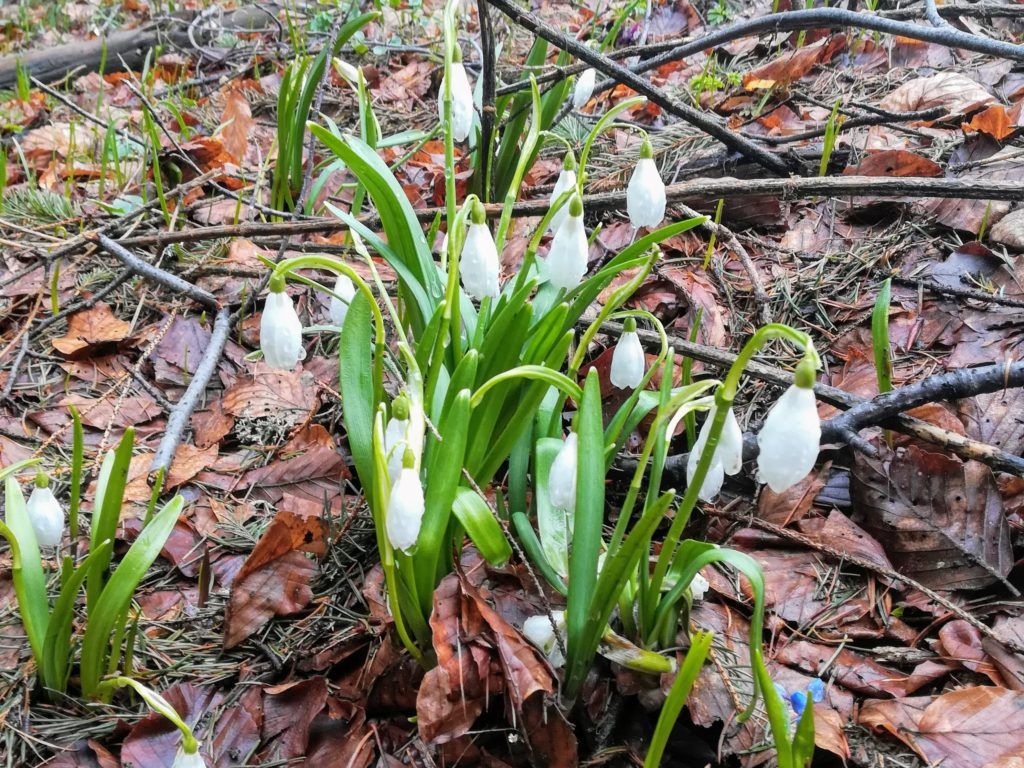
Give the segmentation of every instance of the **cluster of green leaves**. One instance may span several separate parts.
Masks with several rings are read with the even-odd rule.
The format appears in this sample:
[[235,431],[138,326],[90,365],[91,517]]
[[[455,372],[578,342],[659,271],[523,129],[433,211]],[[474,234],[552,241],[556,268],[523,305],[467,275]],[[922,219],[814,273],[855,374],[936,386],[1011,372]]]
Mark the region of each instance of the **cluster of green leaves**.
[[[87,697],[102,696],[101,679],[121,668],[123,647],[131,648],[133,638],[127,637],[129,608],[134,592],[163,547],[183,507],[183,499],[177,495],[155,513],[159,484],[151,499],[143,529],[115,569],[111,570],[113,542],[121,512],[134,440],[133,430],[128,429],[118,446],[104,457],[98,478],[90,528],[88,554],[78,561],[70,554],[63,559],[57,598],[51,603],[43,561],[22,492],[14,475],[37,461],[31,460],[5,468],[0,474],[5,483],[6,518],[0,525],[0,533],[11,545],[13,582],[23,622],[43,686],[61,694],[67,689],[76,638],[72,635],[74,613],[84,585],[86,618],[80,640],[80,677],[82,694]],[[74,438],[70,482],[71,496],[69,516],[72,545],[77,542],[80,493],[83,474],[83,440],[81,422],[73,410]]]

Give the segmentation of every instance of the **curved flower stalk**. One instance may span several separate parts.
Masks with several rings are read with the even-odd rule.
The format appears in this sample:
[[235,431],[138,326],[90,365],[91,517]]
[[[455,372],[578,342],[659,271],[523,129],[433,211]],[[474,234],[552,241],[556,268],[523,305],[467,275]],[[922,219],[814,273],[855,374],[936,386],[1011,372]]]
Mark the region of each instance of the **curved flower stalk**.
[[615,346],[610,372],[610,380],[613,385],[621,389],[635,389],[641,384],[644,378],[646,362],[646,356],[636,331],[636,320],[632,317],[628,317],[625,322],[623,332]]
[[463,286],[469,295],[481,302],[484,298],[495,298],[500,295],[499,274],[499,259],[494,240],[486,221],[486,214],[483,206],[478,200],[474,200],[472,205],[471,220],[460,258],[459,270]]
[[590,100],[596,85],[596,70],[593,68],[588,68],[579,75],[573,90],[573,108],[580,111]]
[[547,258],[547,278],[554,287],[564,290],[572,290],[579,285],[587,271],[589,247],[583,221],[583,205],[578,195],[569,204],[568,215],[555,233]]
[[49,487],[49,479],[45,473],[39,472],[36,476],[33,490],[26,505],[28,516],[40,547],[51,548],[59,546],[63,537],[65,516],[64,511],[60,504]]
[[461,50],[456,45],[452,52],[450,88],[448,78],[443,77],[440,86],[438,101],[439,119],[444,125],[446,114],[446,109],[450,111],[450,122],[452,138],[457,142],[462,142],[467,139],[472,129],[474,113],[472,88],[470,84],[462,60]]
[[629,219],[634,228],[648,227],[653,228],[658,226],[664,218],[666,203],[666,188],[653,158],[653,151],[649,141],[645,136],[640,150],[639,159],[628,184],[626,196]]

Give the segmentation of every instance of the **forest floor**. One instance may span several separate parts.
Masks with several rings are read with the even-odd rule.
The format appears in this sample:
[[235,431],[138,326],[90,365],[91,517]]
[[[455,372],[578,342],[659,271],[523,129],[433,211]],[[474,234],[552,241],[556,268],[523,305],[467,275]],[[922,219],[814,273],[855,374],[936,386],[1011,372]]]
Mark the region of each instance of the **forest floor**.
[[[694,517],[691,534],[752,555],[765,569],[767,603],[765,648],[774,679],[789,692],[822,678],[828,693],[816,710],[816,766],[1021,768],[1024,740],[1024,575],[1021,571],[1024,431],[1020,345],[1024,338],[1024,186],[1024,46],[1024,6],[1010,3],[878,3],[846,13],[899,26],[885,32],[838,17],[712,37],[774,10],[767,1],[533,2],[536,17],[571,39],[609,39],[605,53],[647,45],[627,66],[689,41],[687,52],[638,75],[675,109],[651,100],[627,110],[594,147],[585,184],[591,264],[603,263],[634,239],[621,200],[645,128],[669,191],[669,219],[701,212],[721,222],[674,237],[631,304],[654,313],[699,374],[716,372],[766,318],[807,330],[823,354],[819,414],[832,429],[814,474],[782,495],[757,485],[750,465]],[[17,84],[11,59],[0,61],[4,169],[0,239],[0,466],[39,456],[59,489],[66,489],[72,404],[83,416],[88,477],[129,426],[137,434],[119,539],[131,541],[150,493],[150,466],[211,346],[217,313],[230,309],[228,336],[182,433],[173,436],[166,490],[183,494],[187,509],[137,596],[133,674],[164,695],[195,728],[210,766],[640,765],[671,677],[660,680],[601,661],[588,680],[583,704],[560,722],[491,692],[471,730],[431,718],[418,694],[423,673],[392,635],[370,518],[357,485],[341,417],[336,334],[308,335],[305,358],[296,372],[272,370],[254,357],[267,262],[307,251],[340,255],[371,279],[323,202],[351,203],[351,179],[315,141],[306,161],[315,190],[304,214],[283,219],[268,210],[282,72],[299,55],[319,52],[351,9],[345,2],[254,6],[104,0],[20,2],[0,6],[0,53],[14,57],[64,46],[77,57],[63,73]],[[104,705],[41,695],[15,601],[9,550],[0,547],[0,766],[171,766],[178,741],[175,728],[128,697]],[[710,589],[689,620],[716,632],[714,648],[669,744],[665,765],[758,765],[772,762],[763,716],[736,723],[749,691],[750,589],[728,571],[707,567]],[[434,0],[387,6],[340,55],[361,70],[384,135],[436,130],[442,7]],[[445,201],[444,145],[436,134],[379,149],[427,226]],[[466,551],[464,591],[435,596],[458,614],[460,601],[486,592],[504,622],[518,626],[540,599],[522,562],[492,569]],[[501,262],[503,276],[515,275],[561,166],[564,144],[552,141],[529,169]],[[744,431],[756,429],[797,358],[774,346],[741,389],[738,412]],[[498,89],[522,81],[533,34],[492,5]],[[885,278],[892,278],[889,330],[897,398],[878,399],[871,314]],[[104,34],[141,34],[152,24],[165,31],[164,43],[143,61],[108,57],[103,76],[87,54]],[[595,120],[634,91],[618,83],[551,127],[577,151]],[[358,99],[336,70],[329,70],[313,107],[344,130],[357,130]],[[478,4],[466,0],[459,38],[472,83],[483,77]],[[588,357],[613,409],[619,396],[607,381],[615,335],[600,334]],[[301,285],[293,293],[308,327],[328,324],[329,297]],[[708,115],[757,151],[726,147],[681,112]],[[179,286],[150,279],[147,263],[213,295],[208,307]],[[935,376],[996,365],[1002,373],[937,387]],[[678,439],[665,485],[685,485],[685,440]],[[473,183],[465,145],[456,149],[458,193]],[[129,251],[126,261],[96,239],[101,232]],[[398,276],[378,259],[379,278],[390,287]],[[538,77],[557,72],[555,45]],[[85,511],[96,488],[82,488]]]

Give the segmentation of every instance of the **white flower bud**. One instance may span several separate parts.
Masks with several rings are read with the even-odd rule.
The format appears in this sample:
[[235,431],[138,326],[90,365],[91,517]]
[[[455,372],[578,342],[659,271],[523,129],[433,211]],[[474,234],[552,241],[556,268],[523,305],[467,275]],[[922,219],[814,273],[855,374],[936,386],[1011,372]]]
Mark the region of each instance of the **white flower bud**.
[[569,204],[569,214],[556,231],[551,243],[546,262],[548,279],[555,288],[571,290],[578,286],[586,272],[588,263],[589,248],[582,216],[582,204],[577,196]]
[[575,509],[576,499],[577,468],[578,458],[578,439],[575,432],[570,432],[565,439],[562,447],[556,456],[550,468],[548,483],[549,500],[553,507],[571,512]]
[[186,753],[183,747],[179,747],[172,764],[172,768],[206,768],[206,762],[198,750],[192,753]]
[[544,653],[552,667],[558,668],[564,666],[565,658],[556,637],[556,627],[552,625],[552,616],[557,627],[557,634],[563,637],[564,643],[565,630],[564,611],[552,611],[552,615],[542,614],[531,616],[524,621],[522,632],[524,637]]
[[389,476],[393,481],[397,479],[402,467],[404,453],[407,446],[406,437],[409,424],[408,419],[399,419],[391,416],[385,430],[385,449]]
[[593,68],[589,68],[580,74],[576,81],[573,93],[573,105],[574,109],[579,110],[589,102],[593,93],[596,83],[596,70]]
[[329,314],[333,324],[338,326],[342,326],[346,317],[349,306],[356,293],[356,289],[354,283],[347,275],[341,274],[337,278],[334,288],[334,293],[331,297]]
[[[452,80],[451,85],[451,128],[453,139],[457,142],[465,141],[471,132],[473,121],[473,93],[464,67],[461,61],[454,61],[451,67]],[[444,123],[444,105],[445,79],[442,78],[438,99],[439,119]]]
[[487,225],[483,207],[478,201],[473,204],[472,220],[461,252],[459,268],[463,286],[469,295],[478,300],[482,300],[486,297],[494,298],[500,295],[499,276],[499,260],[492,234]]
[[658,171],[649,142],[645,139],[642,146],[639,159],[627,187],[627,210],[632,226],[638,229],[642,227],[655,228],[663,221],[666,205],[666,195],[665,186]]
[[627,318],[625,329],[619,338],[614,350],[610,372],[610,380],[613,385],[621,389],[634,389],[640,385],[644,377],[646,365],[646,357],[641,343],[635,328],[635,321],[631,318]]
[[800,481],[812,471],[818,455],[821,436],[821,427],[813,389],[794,384],[787,389],[767,414],[762,428],[757,437],[759,449],[758,462],[758,480],[766,483],[776,493],[783,492]]
[[27,501],[27,514],[40,547],[49,548],[58,546],[61,542],[63,536],[65,520],[65,513],[52,491],[48,486],[45,475],[40,474],[37,478],[36,485]]
[[[704,501],[711,501],[719,492],[724,481],[724,474],[735,475],[742,469],[743,435],[734,413],[731,409],[726,416],[712,463],[701,487],[699,498]],[[687,464],[687,483],[692,482],[700,458],[704,451],[718,407],[713,406],[703,424],[695,444],[690,453]]]
[[[392,547],[397,550],[407,551],[414,547],[417,541],[425,509],[424,491],[417,471],[411,466],[403,466],[391,490],[386,511],[386,531]],[[407,448],[405,464],[411,464],[411,452]]]
[[302,326],[291,299],[283,290],[277,291],[272,290],[266,300],[260,323],[260,343],[266,363],[273,369],[293,370],[304,355],[302,344]]
[[695,601],[702,600],[706,594],[710,585],[706,578],[699,573],[697,573],[692,580],[689,586],[692,598]]
[[351,84],[358,84],[360,70],[349,63],[339,58],[335,57],[332,61],[333,67],[340,76]]
[[[552,191],[549,205],[554,205],[555,201],[563,194],[576,188],[578,181],[575,169],[575,159],[570,152],[566,155],[563,165]],[[553,215],[549,222],[549,228],[552,233],[556,232],[568,216],[571,200],[569,200]]]

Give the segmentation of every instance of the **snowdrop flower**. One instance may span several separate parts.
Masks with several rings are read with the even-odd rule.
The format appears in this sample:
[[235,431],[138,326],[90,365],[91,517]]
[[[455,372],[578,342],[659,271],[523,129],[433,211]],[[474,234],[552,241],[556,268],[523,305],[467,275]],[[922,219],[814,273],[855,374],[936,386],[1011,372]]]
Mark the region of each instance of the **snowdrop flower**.
[[336,57],[332,59],[332,64],[336,72],[345,80],[351,84],[358,84],[360,72],[361,70],[339,58]]
[[65,514],[60,504],[49,487],[48,477],[42,471],[36,475],[34,488],[27,503],[27,513],[39,546],[46,548],[51,548],[59,545],[63,537]]
[[614,350],[610,372],[610,380],[613,385],[621,389],[634,389],[639,386],[643,379],[646,365],[646,359],[644,351],[636,331],[636,323],[634,318],[629,317],[625,320],[623,332],[618,341]]
[[627,210],[632,226],[638,229],[642,227],[654,228],[660,224],[664,217],[666,202],[665,187],[653,158],[653,152],[649,141],[645,138],[641,147],[639,159],[627,187]]
[[182,745],[178,750],[172,764],[172,768],[206,768],[206,763],[198,749],[191,753],[186,752]]
[[573,95],[573,105],[574,109],[579,110],[589,102],[595,88],[596,82],[596,70],[593,68],[588,68],[579,76],[575,84]]
[[[558,668],[563,666],[566,661],[556,636],[564,637],[565,633],[564,611],[552,611],[551,615],[544,614],[534,615],[525,620],[522,631],[525,638],[545,654],[552,667]],[[556,626],[551,626],[553,617]]]
[[583,211],[582,202],[576,195],[569,203],[569,214],[556,231],[547,256],[547,276],[552,285],[560,289],[571,290],[579,285],[587,269],[589,248],[582,217]]
[[[554,205],[555,201],[564,193],[577,188],[576,159],[570,150],[565,156],[562,169],[552,191],[549,205]],[[552,233],[556,232],[561,224],[569,215],[570,200],[565,203],[552,217],[549,223],[549,228]]]
[[407,551],[414,547],[417,541],[425,509],[424,491],[418,473],[414,467],[415,458],[411,449],[406,448],[401,469],[391,491],[386,510],[386,531],[392,547],[397,550]]
[[758,464],[758,481],[766,483],[776,493],[784,492],[808,475],[814,467],[818,454],[821,435],[821,428],[813,388],[815,376],[813,365],[806,358],[797,368],[794,384],[787,389],[766,416],[763,427],[756,438],[759,447]]
[[577,470],[578,456],[578,439],[575,432],[570,431],[550,468],[548,486],[550,504],[555,507],[562,510],[571,511],[575,509],[576,499]]
[[291,299],[284,291],[284,278],[276,277],[270,281],[270,292],[267,297],[261,319],[260,330],[260,343],[266,363],[273,369],[293,370],[304,354],[302,346],[302,326]]
[[[451,68],[451,128],[453,139],[457,142],[465,141],[469,135],[472,128],[474,107],[472,90],[462,61],[460,49],[456,47],[454,51],[454,57]],[[439,118],[443,125],[445,116],[444,99],[446,81],[442,77],[438,99]]]
[[337,277],[333,294],[331,298],[329,313],[333,324],[339,326],[343,326],[349,306],[356,293],[354,282],[346,275],[342,274]]
[[[741,429],[731,408],[726,416],[712,462],[702,484],[698,497],[705,502],[713,500],[720,490],[726,474],[735,475],[742,469],[743,438]],[[713,405],[701,429],[698,438],[689,456],[687,464],[687,480],[688,484],[693,480],[700,458],[704,451],[718,407]]]
[[384,443],[385,453],[387,458],[388,474],[392,482],[396,481],[401,471],[405,452],[407,445],[407,435],[409,424],[409,401],[405,395],[399,395],[392,403],[392,414],[385,428]]
[[477,199],[473,204],[470,225],[462,249],[459,267],[463,287],[474,298],[481,301],[486,297],[496,298],[500,294],[499,277],[499,260],[492,234],[486,222],[486,214],[483,206]]
[[694,601],[703,600],[710,585],[706,578],[699,573],[697,573],[691,581],[689,586],[692,598]]

